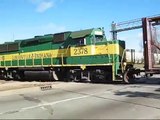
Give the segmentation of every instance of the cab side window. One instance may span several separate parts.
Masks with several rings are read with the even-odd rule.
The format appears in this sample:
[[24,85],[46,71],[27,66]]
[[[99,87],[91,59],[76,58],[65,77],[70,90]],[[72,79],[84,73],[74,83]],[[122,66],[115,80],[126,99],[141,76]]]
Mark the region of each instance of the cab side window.
[[84,38],[77,38],[75,39],[76,43],[76,46],[81,46],[86,45],[86,39]]

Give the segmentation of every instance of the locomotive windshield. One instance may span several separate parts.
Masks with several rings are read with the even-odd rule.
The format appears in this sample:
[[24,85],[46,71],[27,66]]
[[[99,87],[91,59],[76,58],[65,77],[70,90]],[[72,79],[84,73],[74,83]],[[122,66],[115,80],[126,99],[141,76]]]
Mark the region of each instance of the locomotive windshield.
[[95,31],[95,42],[102,42],[104,40],[105,36],[103,31],[101,30],[99,31]]
[[103,41],[103,35],[95,35],[96,42],[100,42]]

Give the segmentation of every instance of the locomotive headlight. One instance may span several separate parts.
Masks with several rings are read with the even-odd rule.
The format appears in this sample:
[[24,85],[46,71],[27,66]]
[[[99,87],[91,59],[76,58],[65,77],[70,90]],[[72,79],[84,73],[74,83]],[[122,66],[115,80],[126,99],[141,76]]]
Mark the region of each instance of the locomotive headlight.
[[103,32],[101,31],[95,31],[95,35],[103,35]]
[[125,62],[122,64],[125,66],[128,64]]

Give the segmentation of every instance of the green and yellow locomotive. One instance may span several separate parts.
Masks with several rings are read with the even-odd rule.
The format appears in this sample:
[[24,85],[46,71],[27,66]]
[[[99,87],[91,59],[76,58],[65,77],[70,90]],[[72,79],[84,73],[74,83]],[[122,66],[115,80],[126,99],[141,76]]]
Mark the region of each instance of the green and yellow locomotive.
[[85,80],[89,80],[92,82],[106,82],[120,80],[117,78],[122,78],[124,74],[128,67],[126,66],[133,67],[132,63],[127,63],[125,59],[125,42],[120,40],[116,40],[108,41],[105,36],[103,28],[97,28],[95,29],[90,29],[71,32],[70,31],[61,33],[44,35],[45,36],[35,36],[34,38],[22,40],[16,40],[13,42],[7,42],[0,45],[0,73],[1,79],[27,79],[44,80],[48,79],[53,80],[69,80],[76,81]]

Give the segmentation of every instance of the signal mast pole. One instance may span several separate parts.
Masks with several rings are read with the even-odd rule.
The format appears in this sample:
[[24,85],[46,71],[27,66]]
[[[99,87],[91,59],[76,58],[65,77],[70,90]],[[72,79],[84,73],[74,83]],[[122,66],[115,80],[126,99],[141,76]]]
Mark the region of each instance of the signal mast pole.
[[153,26],[160,25],[160,15],[158,15],[154,16],[148,17],[132,20],[119,23],[116,23],[112,22],[111,28],[112,38],[113,40],[117,40],[117,36],[119,32],[127,31],[132,30],[138,29],[142,28],[143,32],[143,39],[144,55],[144,64],[145,72],[148,73],[156,74],[157,72],[159,75],[160,71],[160,67],[158,68],[157,66],[156,69],[153,65],[154,61],[153,60],[153,55],[152,53],[153,47],[160,50],[160,43],[154,39],[153,28]]

